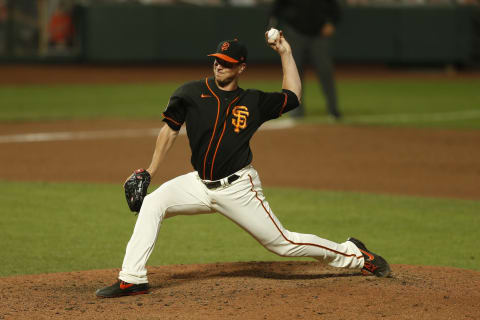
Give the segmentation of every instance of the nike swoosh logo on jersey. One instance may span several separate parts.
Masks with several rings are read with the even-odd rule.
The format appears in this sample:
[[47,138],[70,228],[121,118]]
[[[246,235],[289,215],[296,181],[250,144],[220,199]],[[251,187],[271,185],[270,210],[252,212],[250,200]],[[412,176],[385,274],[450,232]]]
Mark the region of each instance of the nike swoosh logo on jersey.
[[213,97],[211,95],[203,94],[202,92],[201,97],[202,98],[208,98]]

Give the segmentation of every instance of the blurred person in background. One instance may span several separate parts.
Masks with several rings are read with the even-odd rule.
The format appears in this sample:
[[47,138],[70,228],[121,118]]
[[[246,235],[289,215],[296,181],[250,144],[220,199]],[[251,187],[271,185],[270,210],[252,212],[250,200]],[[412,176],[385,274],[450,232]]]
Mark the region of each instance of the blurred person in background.
[[70,12],[68,12],[66,5],[62,2],[60,2],[50,18],[48,30],[49,36],[49,42],[50,46],[56,50],[64,50],[69,47],[73,44],[74,27],[72,17]]
[[7,5],[6,0],[0,0],[0,55],[5,54],[6,48],[6,33],[8,14],[7,9]]
[[[329,115],[335,120],[341,120],[341,114],[338,107],[336,87],[334,76],[334,68],[332,58],[330,52],[330,39],[336,31],[336,24],[340,21],[341,10],[337,0],[275,0],[273,4],[269,25],[283,31],[285,35],[290,41],[295,60],[297,64],[302,80],[304,79],[305,68],[308,61],[312,64],[318,78],[321,83]],[[299,118],[303,117],[305,113],[304,102],[300,107],[291,112],[292,117]]]

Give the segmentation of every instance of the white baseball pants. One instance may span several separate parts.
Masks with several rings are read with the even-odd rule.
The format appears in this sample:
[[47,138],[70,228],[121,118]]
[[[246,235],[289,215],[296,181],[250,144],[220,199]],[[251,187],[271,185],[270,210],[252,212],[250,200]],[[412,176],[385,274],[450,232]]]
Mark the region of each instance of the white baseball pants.
[[349,241],[339,244],[314,235],[291,232],[284,228],[272,211],[263,194],[260,180],[257,172],[251,165],[235,173],[241,177],[229,185],[226,178],[222,180],[222,186],[216,189],[208,189],[200,178],[197,172],[192,172],[173,179],[165,183],[145,198],[131,238],[127,246],[122,268],[119,274],[119,279],[129,283],[139,284],[148,282],[146,264],[153,250],[161,224],[164,218],[168,218],[177,215],[188,215],[218,212],[233,221],[249,233],[267,249],[281,256],[296,257],[311,257],[327,263],[331,266],[358,269],[362,268],[364,262],[363,255],[355,245]]

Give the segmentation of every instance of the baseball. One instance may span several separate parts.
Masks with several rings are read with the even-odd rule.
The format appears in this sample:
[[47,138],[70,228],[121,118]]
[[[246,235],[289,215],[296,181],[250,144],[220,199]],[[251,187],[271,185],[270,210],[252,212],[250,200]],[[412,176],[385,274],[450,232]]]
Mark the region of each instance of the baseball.
[[267,36],[268,38],[268,42],[271,43],[275,42],[279,36],[279,31],[277,29],[273,28],[271,28],[268,32]]

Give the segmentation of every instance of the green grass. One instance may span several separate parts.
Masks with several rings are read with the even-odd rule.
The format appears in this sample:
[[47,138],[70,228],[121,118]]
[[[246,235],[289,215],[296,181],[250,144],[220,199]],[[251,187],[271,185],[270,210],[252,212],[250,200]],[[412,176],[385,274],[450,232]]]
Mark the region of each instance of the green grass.
[[14,87],[10,86],[0,88],[0,121],[35,121],[42,120],[106,118],[110,117],[121,118],[134,117],[138,118],[153,117],[160,117],[168,101],[170,95],[180,83],[171,84],[130,84],[108,85],[67,85],[45,86],[38,85]]
[[[317,234],[332,241],[342,242],[349,236],[356,236],[366,242],[373,250],[383,254],[393,263],[425,265],[441,265],[480,270],[480,251],[477,246],[480,205],[479,201],[406,197],[381,195],[273,188],[267,188],[266,193],[273,209],[287,228],[293,231]],[[33,183],[0,181],[0,199],[2,206],[0,225],[0,246],[2,254],[0,276],[23,274],[120,267],[126,244],[131,234],[136,218],[127,210],[121,186],[98,184],[77,184]],[[480,129],[480,79],[448,79],[430,81],[413,79],[364,80],[344,79],[338,82],[340,106],[346,117],[345,123],[359,125],[398,125],[426,127]],[[13,121],[39,121],[65,119],[125,118],[159,118],[171,94],[180,83],[150,84],[25,86],[0,86],[0,122]],[[205,263],[221,261],[283,260],[267,251],[236,225],[217,214],[188,217],[176,217],[164,222],[156,248],[148,264]],[[323,96],[316,81],[308,81],[305,88],[308,122],[319,123],[327,121]],[[244,88],[253,87],[268,91],[278,90],[281,81],[242,82]]]
[[[480,86],[480,79],[455,79],[429,80],[412,79],[341,79],[338,83],[339,102],[348,124],[387,125],[401,125],[427,127],[465,128],[480,129],[480,96],[477,91]],[[85,119],[98,118],[145,118],[160,117],[172,92],[180,83],[150,83],[146,84],[87,85],[25,86],[0,86],[0,121],[31,121],[81,118]],[[308,117],[306,121],[323,122],[327,120],[323,95],[317,82],[312,80],[305,83],[305,99]],[[241,82],[244,88],[253,87],[268,91],[278,90],[281,85],[280,81],[257,81]]]
[[[443,81],[430,81],[410,79],[389,79],[385,80],[344,80],[339,83],[339,103],[346,116],[347,122],[357,124],[394,125],[405,125],[423,127],[480,128],[480,95],[477,90],[480,86],[480,79],[455,80]],[[325,106],[323,96],[317,83],[308,82],[306,86],[305,99],[309,116],[317,118],[325,115]]]
[[[382,254],[393,264],[438,265],[480,270],[478,242],[478,226],[480,222],[480,201],[474,201],[396,196],[277,188],[267,188],[265,193],[273,209],[286,228],[292,231],[315,234],[334,241],[342,242],[349,236],[355,236],[366,242],[373,250]],[[0,266],[0,276],[106,268],[120,268],[125,248],[131,234],[136,218],[128,211],[121,186],[106,184],[33,183],[0,181],[0,201],[2,205],[0,243],[2,250],[2,262]],[[175,217],[164,221],[154,252],[150,258],[149,265],[208,263],[220,261],[284,260],[266,250],[241,229],[219,214],[197,216]]]

